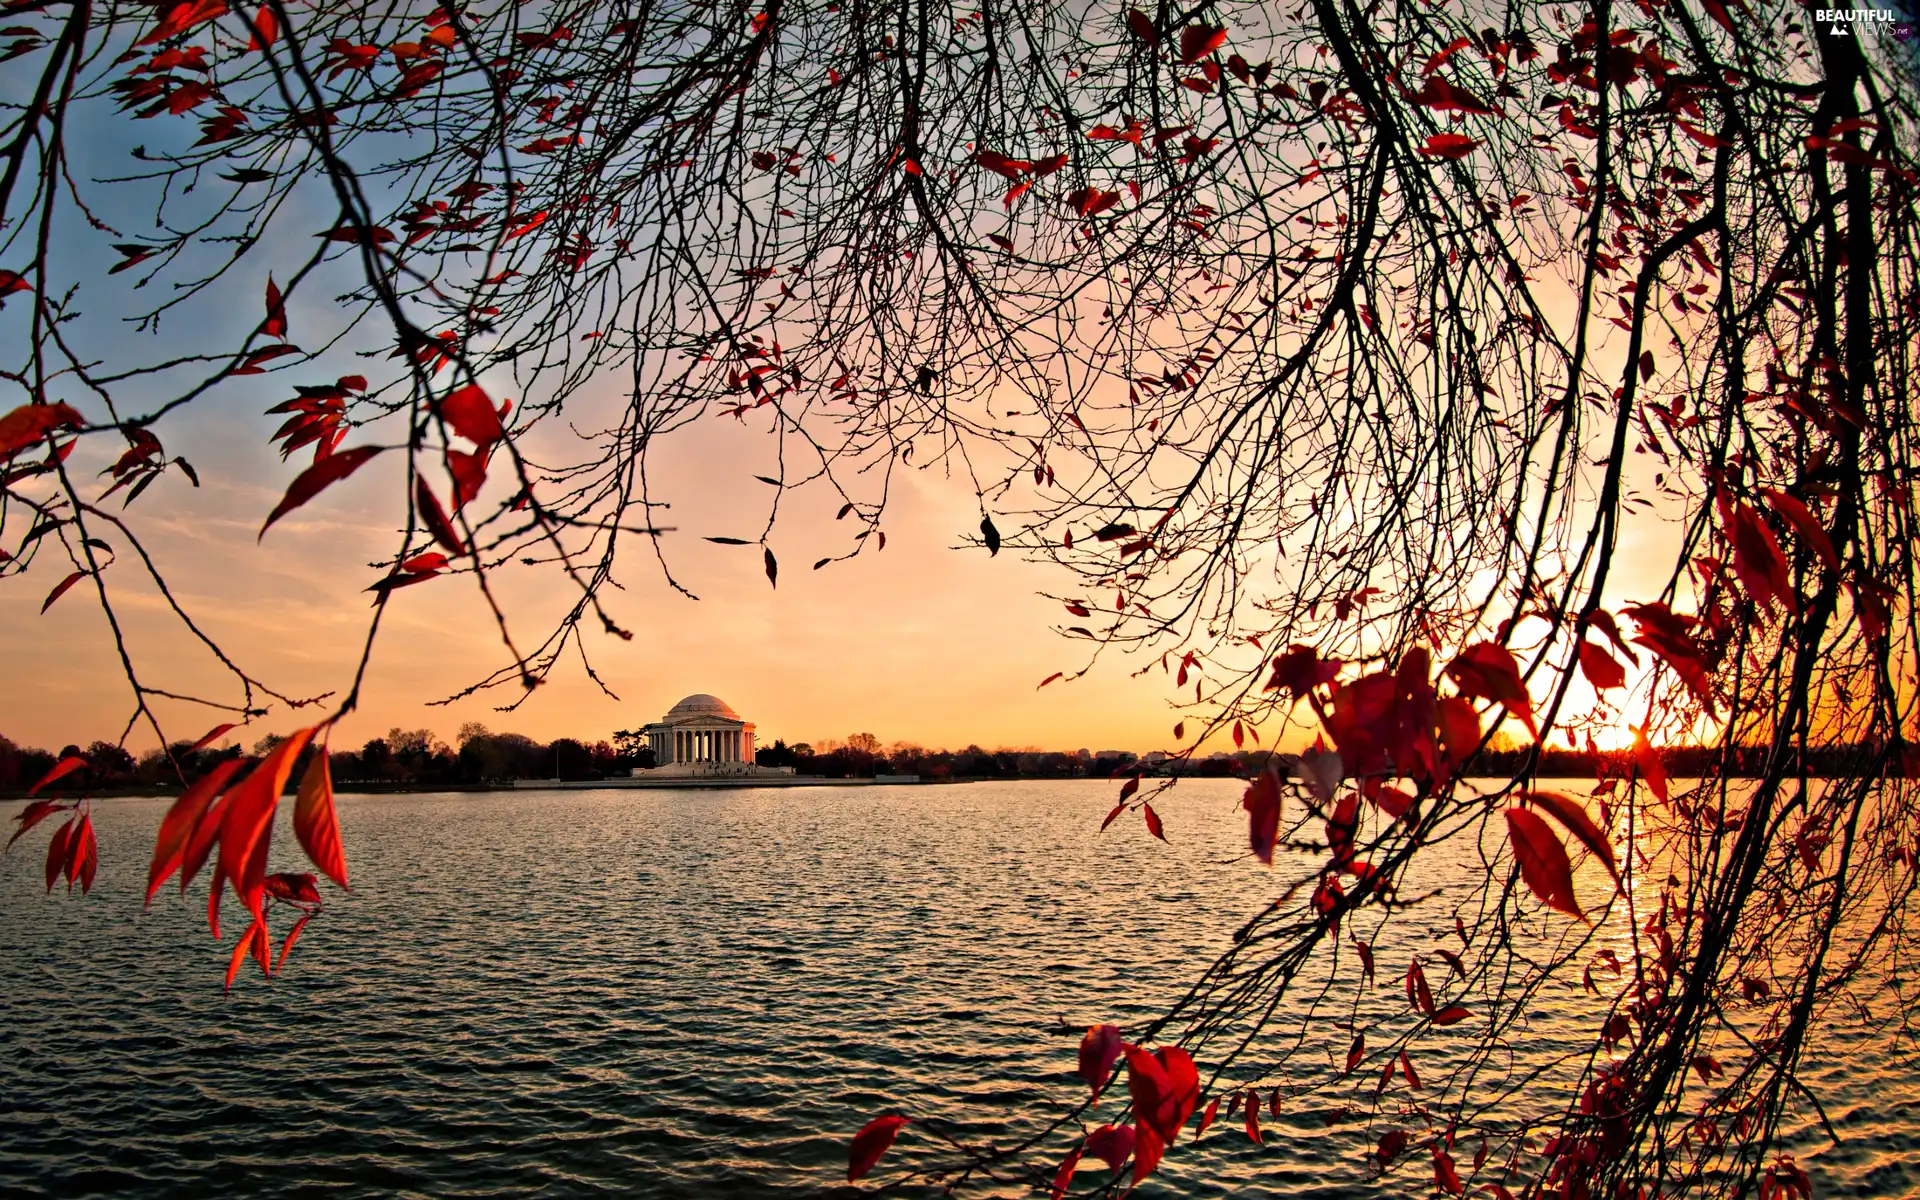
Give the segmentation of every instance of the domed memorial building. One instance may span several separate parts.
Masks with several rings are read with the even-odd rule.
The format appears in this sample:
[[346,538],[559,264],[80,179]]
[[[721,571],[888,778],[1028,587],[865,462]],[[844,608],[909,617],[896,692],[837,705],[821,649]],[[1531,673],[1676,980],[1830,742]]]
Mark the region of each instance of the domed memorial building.
[[660,721],[643,726],[642,732],[657,764],[653,769],[635,769],[632,773],[635,777],[791,775],[793,770],[761,767],[754,764],[754,724],[744,720],[722,700],[710,694],[693,694],[676,703]]

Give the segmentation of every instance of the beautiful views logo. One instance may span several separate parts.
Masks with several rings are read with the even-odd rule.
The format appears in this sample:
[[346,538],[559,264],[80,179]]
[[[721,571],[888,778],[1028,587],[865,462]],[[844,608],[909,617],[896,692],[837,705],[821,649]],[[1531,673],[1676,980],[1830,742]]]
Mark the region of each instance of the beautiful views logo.
[[1814,12],[1815,22],[1826,27],[1830,35],[1851,36],[1851,25],[1864,23],[1888,25],[1898,40],[1905,42],[1915,35],[1914,23],[1898,19],[1894,13],[1877,9],[1821,9]]

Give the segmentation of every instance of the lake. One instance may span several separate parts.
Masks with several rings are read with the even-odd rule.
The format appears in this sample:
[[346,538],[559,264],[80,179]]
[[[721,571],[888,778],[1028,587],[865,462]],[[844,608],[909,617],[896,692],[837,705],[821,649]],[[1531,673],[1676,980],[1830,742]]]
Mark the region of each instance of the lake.
[[[1149,840],[1136,815],[1099,834],[1115,785],[1090,781],[751,791],[545,791],[340,797],[340,816],[355,892],[335,892],[272,984],[249,963],[229,996],[220,990],[229,947],[206,933],[203,879],[184,902],[172,887],[141,916],[145,867],[166,799],[96,801],[101,867],[91,898],[41,895],[42,826],[0,864],[0,1192],[25,1195],[814,1196],[843,1181],[850,1134],[881,1111],[942,1114],[1001,1144],[1081,1098],[1068,1024],[1139,1023],[1171,1002],[1285,880],[1245,860],[1239,783],[1197,780],[1163,806],[1170,846]],[[1308,1097],[1282,1114],[1262,1147],[1225,1122],[1196,1147],[1178,1146],[1141,1196],[1360,1197],[1427,1193],[1422,1163],[1375,1182],[1359,1125],[1326,1127],[1327,1100]],[[1801,1153],[1822,1195],[1899,1196],[1920,1192],[1920,1073],[1876,1042],[1835,1033],[1835,1064],[1808,1072],[1844,1140],[1809,1139]],[[1531,1028],[1543,1046],[1589,1039],[1595,1002],[1575,991],[1548,999]],[[929,1143],[910,1126],[881,1167],[932,1161]],[[285,820],[276,837],[276,869],[302,869]],[[1420,937],[1452,926],[1440,909],[1408,916]],[[1379,1003],[1404,1000],[1383,947]]]

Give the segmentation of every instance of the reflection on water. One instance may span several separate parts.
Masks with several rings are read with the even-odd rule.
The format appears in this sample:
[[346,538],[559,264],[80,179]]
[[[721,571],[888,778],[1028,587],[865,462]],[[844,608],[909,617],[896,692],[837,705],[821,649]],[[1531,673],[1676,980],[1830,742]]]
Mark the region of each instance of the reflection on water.
[[[343,797],[339,810],[357,891],[308,927],[283,979],[267,986],[252,972],[223,997],[224,947],[209,941],[197,902],[171,896],[139,916],[144,867],[165,801],[102,801],[96,807],[102,866],[92,899],[42,898],[35,853],[15,851],[0,874],[0,1190],[65,1196],[255,1194],[764,1196],[814,1194],[843,1175],[849,1133],[882,1109],[940,1114],[973,1122],[981,1140],[1012,1138],[1004,1116],[1045,1117],[1077,1098],[1072,1039],[1050,1031],[1056,1020],[1138,1022],[1165,1007],[1277,886],[1243,860],[1231,781],[1194,781],[1166,809],[1170,847],[1126,826],[1095,835],[1113,792],[1104,782],[724,792],[593,792]],[[1265,1148],[1230,1130],[1176,1151],[1141,1195],[1333,1197],[1374,1195],[1359,1132],[1326,1126],[1311,1102],[1283,1114]],[[1834,1065],[1811,1074],[1844,1143],[1811,1159],[1822,1195],[1901,1196],[1920,1190],[1915,1072],[1884,1064],[1885,1040],[1852,1046],[1841,1033]],[[1535,1015],[1529,1039],[1588,1037],[1593,1008],[1575,993]],[[1387,1192],[1422,1192],[1422,1173],[1399,1171]],[[887,1165],[926,1153],[909,1129]]]

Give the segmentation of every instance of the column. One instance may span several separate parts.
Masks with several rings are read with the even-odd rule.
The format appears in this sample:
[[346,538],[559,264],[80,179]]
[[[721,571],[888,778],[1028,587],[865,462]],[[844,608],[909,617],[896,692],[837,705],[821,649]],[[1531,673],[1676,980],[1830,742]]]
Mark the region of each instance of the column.
[[731,756],[734,762],[742,761],[740,741],[740,732],[736,730],[730,733]]

